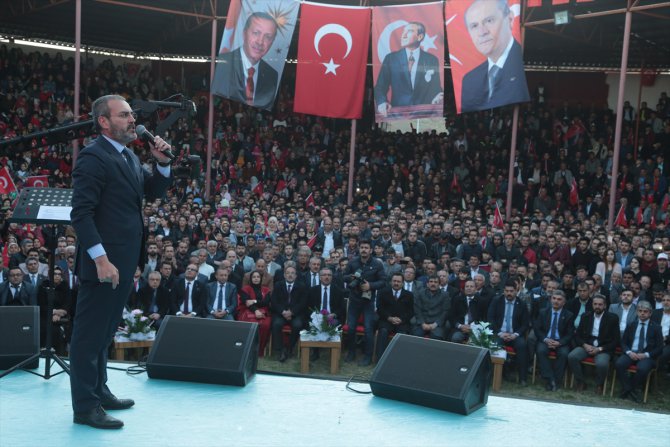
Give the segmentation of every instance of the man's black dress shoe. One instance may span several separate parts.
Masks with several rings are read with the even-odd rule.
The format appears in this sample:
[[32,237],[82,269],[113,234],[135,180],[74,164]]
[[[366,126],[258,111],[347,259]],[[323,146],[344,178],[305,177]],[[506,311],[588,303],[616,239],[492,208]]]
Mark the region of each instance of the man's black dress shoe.
[[77,424],[88,425],[95,428],[108,429],[121,429],[124,425],[123,421],[117,419],[108,415],[101,406],[99,406],[89,411],[81,413],[75,413],[74,415],[73,422]]
[[101,401],[102,407],[106,410],[121,410],[131,408],[135,404],[134,400],[130,399],[119,399],[112,395],[112,398]]
[[283,350],[281,353],[279,360],[282,364],[283,363],[288,359],[288,352],[287,350]]
[[631,390],[629,394],[629,396],[634,402],[638,403],[642,403],[643,401],[642,397],[637,390]]
[[358,362],[358,366],[364,367],[369,366],[370,366],[372,362],[370,357],[366,356],[365,356]]
[[554,392],[557,390],[557,386],[554,380],[549,380],[551,381],[547,381],[545,388],[547,391]]

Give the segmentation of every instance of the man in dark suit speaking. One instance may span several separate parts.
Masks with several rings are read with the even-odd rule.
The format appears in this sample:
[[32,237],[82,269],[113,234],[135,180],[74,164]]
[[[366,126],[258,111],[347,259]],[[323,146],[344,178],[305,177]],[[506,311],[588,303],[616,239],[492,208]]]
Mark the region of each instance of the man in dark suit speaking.
[[221,96],[239,101],[263,109],[271,109],[274,101],[278,83],[278,72],[262,59],[272,46],[277,32],[277,24],[272,16],[263,12],[255,12],[250,15],[245,24],[243,35],[244,41],[242,46],[219,57],[217,61],[217,68],[212,88],[213,93]]
[[[443,104],[443,93],[440,83],[440,76],[442,69],[439,65],[437,57],[422,50],[420,46],[426,34],[424,25],[418,22],[410,22],[405,27],[401,39],[401,49],[385,55],[375,88],[375,99],[377,107],[377,113],[386,117],[393,107],[423,104]],[[391,101],[388,100],[388,92],[390,86],[392,92]]]
[[514,18],[506,0],[474,0],[465,13],[465,23],[473,43],[479,52],[486,57],[486,61],[469,72],[463,78],[461,94],[461,112],[483,110],[510,104],[529,101],[530,99],[524,71],[522,49],[512,35],[512,26]]
[[171,147],[158,136],[151,146],[151,153],[159,163],[152,173],[143,169],[139,159],[125,145],[137,138],[134,113],[123,97],[114,94],[97,98],[92,107],[94,125],[101,135],[95,141],[80,152],[73,174],[73,191],[71,219],[79,241],[76,265],[79,287],[70,354],[71,386],[74,422],[100,428],[120,428],[124,423],[106,414],[105,410],[115,410],[128,408],[135,404],[131,399],[117,399],[106,385],[107,350],[114,336],[133,283],[133,275],[141,260],[143,249],[143,228],[142,201],[145,196],[150,201],[162,196],[172,181],[168,157],[161,153]]

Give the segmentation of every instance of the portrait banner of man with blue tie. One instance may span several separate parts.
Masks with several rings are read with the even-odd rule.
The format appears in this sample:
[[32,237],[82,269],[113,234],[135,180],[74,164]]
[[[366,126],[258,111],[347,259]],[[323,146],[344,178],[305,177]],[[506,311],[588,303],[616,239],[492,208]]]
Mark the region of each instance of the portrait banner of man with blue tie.
[[442,11],[441,2],[433,3],[380,7],[373,8],[372,24],[373,44],[373,73],[375,104],[375,114],[377,122],[406,119],[441,117],[443,112],[444,32],[442,25]]
[[262,109],[270,110],[273,106],[293,33],[299,8],[299,3],[276,0],[231,0],[230,5],[217,59],[212,91],[216,95],[247,104]]
[[523,64],[523,49],[520,43],[520,4],[519,0],[448,0],[445,5],[446,24],[453,84],[458,113],[485,110],[530,100]]

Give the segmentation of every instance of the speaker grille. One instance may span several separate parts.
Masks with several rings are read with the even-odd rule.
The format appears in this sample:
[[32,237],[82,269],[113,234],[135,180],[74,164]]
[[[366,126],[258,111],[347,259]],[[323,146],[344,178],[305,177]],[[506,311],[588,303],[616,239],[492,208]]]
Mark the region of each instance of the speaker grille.
[[162,324],[147,363],[148,377],[244,386],[255,373],[258,353],[258,325],[253,323],[204,319],[193,319],[168,316]]
[[[445,342],[408,336],[398,341],[393,351],[393,355],[384,360],[384,366],[377,376],[377,380],[388,383],[402,384],[410,388],[419,387],[423,390],[442,394],[459,395],[462,384],[470,374],[479,354],[479,350],[466,346],[454,344],[445,350]],[[411,381],[406,380],[408,368],[411,372]]]
[[374,371],[370,381],[371,389],[375,395],[387,398],[404,401],[463,414],[469,414],[487,403],[491,368],[488,350],[464,345],[398,334],[389,345]]
[[[39,307],[35,306],[0,306],[0,369],[9,369],[22,361],[39,352],[39,339],[40,335],[39,316]],[[36,369],[40,363],[38,359],[25,366],[25,368]]]

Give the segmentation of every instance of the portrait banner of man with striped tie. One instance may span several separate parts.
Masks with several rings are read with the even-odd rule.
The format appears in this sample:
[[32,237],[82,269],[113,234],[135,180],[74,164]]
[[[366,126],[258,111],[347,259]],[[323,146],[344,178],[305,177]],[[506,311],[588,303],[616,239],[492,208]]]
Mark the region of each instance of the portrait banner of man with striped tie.
[[213,94],[268,110],[272,109],[294,29],[299,6],[297,2],[284,2],[273,0],[258,1],[240,0],[232,0],[230,7],[220,46],[212,89]]

